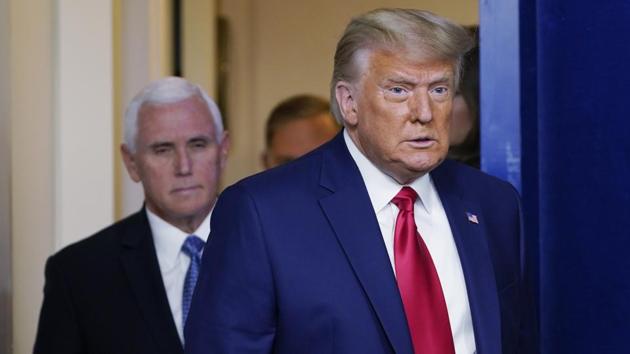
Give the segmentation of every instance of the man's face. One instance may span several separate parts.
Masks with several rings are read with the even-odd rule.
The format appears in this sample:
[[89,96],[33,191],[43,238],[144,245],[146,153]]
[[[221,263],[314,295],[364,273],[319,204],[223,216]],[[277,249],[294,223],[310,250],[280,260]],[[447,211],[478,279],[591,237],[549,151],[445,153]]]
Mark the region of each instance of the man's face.
[[446,156],[449,146],[449,129],[454,87],[454,62],[422,59],[412,55],[405,51],[390,52],[383,50],[375,50],[357,59],[363,70],[361,75],[355,83],[339,82],[337,86],[337,99],[341,107],[348,132],[361,151],[381,170],[403,184],[408,183],[437,167]]
[[272,138],[271,145],[265,153],[263,162],[266,168],[271,168],[295,159],[309,152],[332,138],[337,133],[339,129],[333,118],[327,113],[323,113],[316,116],[299,119],[287,122],[285,124],[278,126]]
[[225,164],[229,142],[225,132],[219,142],[216,138],[215,129],[209,109],[200,97],[194,96],[176,103],[157,105],[143,105],[139,111],[137,140],[135,153],[130,152],[126,146],[122,147],[124,161],[131,178],[137,182],[142,182],[145,195],[146,207],[166,221],[183,230],[190,232],[194,231],[210,211],[217,196],[219,179]]

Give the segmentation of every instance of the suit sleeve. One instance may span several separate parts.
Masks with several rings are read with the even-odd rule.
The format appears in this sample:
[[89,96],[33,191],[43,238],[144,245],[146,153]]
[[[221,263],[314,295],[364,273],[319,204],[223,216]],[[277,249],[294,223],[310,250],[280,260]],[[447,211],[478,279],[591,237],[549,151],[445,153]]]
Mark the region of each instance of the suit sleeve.
[[245,189],[237,185],[226,190],[219,199],[213,212],[210,237],[203,255],[202,267],[185,329],[186,353],[192,354],[213,353],[229,354],[234,353],[270,353],[273,348],[276,325],[276,303],[272,267],[265,243],[264,232],[255,202]]
[[57,256],[52,256],[46,263],[45,277],[44,298],[41,310],[36,338],[33,350],[34,354],[59,353],[69,354],[76,353],[84,353],[79,328],[67,286],[59,267]]

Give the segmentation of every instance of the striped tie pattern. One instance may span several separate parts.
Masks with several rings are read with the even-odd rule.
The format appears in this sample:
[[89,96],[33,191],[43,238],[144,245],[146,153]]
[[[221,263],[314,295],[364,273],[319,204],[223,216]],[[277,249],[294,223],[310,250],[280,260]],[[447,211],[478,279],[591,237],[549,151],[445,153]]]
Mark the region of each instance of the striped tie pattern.
[[190,235],[186,239],[182,247],[182,252],[190,257],[190,265],[186,274],[183,288],[182,305],[182,324],[185,325],[189,311],[193,293],[199,273],[201,262],[201,253],[204,247],[205,243],[202,239],[194,235]]

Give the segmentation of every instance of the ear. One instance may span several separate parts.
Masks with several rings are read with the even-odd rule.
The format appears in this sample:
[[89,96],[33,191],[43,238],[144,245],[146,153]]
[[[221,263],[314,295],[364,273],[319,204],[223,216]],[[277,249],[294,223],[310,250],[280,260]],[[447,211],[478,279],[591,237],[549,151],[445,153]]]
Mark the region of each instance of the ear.
[[225,167],[229,150],[230,144],[230,139],[229,135],[227,131],[222,132],[222,136],[219,148],[221,150],[219,151],[220,165],[221,171],[223,171]]
[[342,116],[344,121],[344,126],[351,127],[356,126],[358,120],[357,117],[357,107],[355,97],[355,86],[345,81],[338,81],[335,86],[335,92],[338,105]]
[[125,144],[122,144],[120,150],[121,148],[121,153],[124,164],[129,175],[131,179],[135,182],[140,182],[141,180],[138,167],[137,165],[137,161],[135,156],[129,149]]

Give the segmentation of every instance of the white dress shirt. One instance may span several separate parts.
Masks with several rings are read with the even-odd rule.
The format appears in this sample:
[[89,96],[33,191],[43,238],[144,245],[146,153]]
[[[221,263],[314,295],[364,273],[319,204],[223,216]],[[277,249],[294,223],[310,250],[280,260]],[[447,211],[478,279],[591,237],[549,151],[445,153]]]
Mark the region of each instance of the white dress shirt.
[[189,235],[195,235],[206,242],[210,231],[210,219],[212,212],[209,213],[194,233],[190,234],[186,233],[162,219],[147,209],[146,210],[149,223],[152,233],[160,269],[172,315],[175,323],[178,334],[182,343],[184,343],[182,313],[182,303],[183,289],[185,277],[191,261],[189,257],[181,251],[182,246]]
[[[438,274],[446,302],[456,354],[474,354],[476,349],[472,322],[465,280],[459,256],[445,211],[438,194],[428,173],[407,185],[415,190],[418,195],[414,205],[414,217],[418,230],[430,253]],[[367,189],[393,269],[395,274],[394,236],[395,224],[399,209],[391,201],[403,186],[372,164],[358,149],[348,134],[344,129],[344,138],[351,155],[358,167]]]

